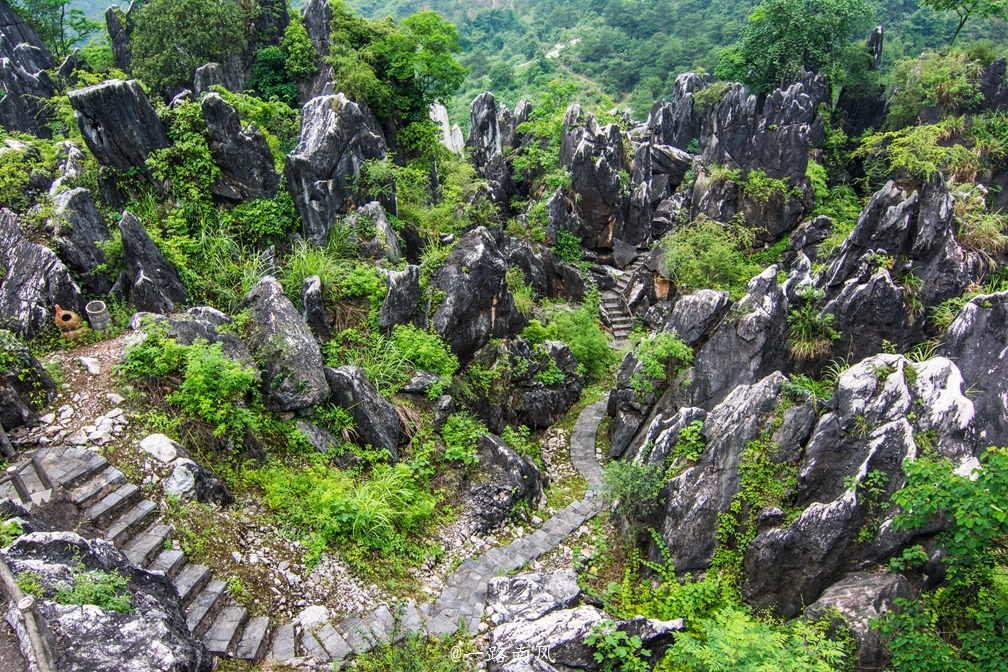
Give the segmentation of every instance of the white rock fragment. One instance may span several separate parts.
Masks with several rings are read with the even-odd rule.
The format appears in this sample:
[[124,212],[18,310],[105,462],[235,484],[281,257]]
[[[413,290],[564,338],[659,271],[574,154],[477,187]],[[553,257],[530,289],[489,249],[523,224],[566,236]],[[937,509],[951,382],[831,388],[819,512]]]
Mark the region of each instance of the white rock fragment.
[[178,456],[178,445],[164,434],[153,434],[144,438],[139,445],[142,450],[150,455],[164,464],[168,464],[175,460]]
[[87,370],[90,375],[99,375],[101,372],[101,363],[98,359],[91,357],[80,357],[79,360],[83,367]]

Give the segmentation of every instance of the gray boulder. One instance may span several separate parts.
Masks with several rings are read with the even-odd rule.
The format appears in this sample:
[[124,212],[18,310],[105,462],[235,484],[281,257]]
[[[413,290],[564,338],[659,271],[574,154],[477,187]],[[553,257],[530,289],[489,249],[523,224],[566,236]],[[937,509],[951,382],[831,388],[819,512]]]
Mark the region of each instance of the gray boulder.
[[0,124],[7,132],[22,132],[44,138],[52,138],[52,132],[48,125],[52,118],[52,111],[43,104],[57,94],[57,88],[45,70],[31,72],[14,60],[6,57],[0,57],[0,84],[6,93],[0,100]]
[[[24,44],[48,52],[47,47],[32,25],[25,21],[19,14],[15,12],[7,0],[3,0],[0,4],[0,32],[6,40],[9,48]],[[50,55],[50,62],[43,67],[54,68],[56,64]]]
[[564,193],[562,187],[558,187],[546,202],[547,218],[546,236],[550,244],[555,244],[559,230],[565,230],[573,234],[580,232],[583,226],[580,218],[575,209],[573,199],[569,199]]
[[888,270],[879,268],[873,272],[866,263],[864,276],[849,279],[840,293],[823,307],[823,314],[834,314],[833,328],[842,336],[833,343],[833,352],[838,356],[848,356],[856,360],[882,351],[883,341],[888,339],[898,351],[905,350],[913,340],[911,329],[911,317],[905,302],[903,289],[894,284]]
[[432,323],[434,331],[447,340],[453,352],[464,361],[492,338],[502,338],[515,335],[525,326],[526,320],[515,308],[513,297],[506,284],[507,263],[501,248],[503,241],[500,235],[494,235],[484,227],[478,227],[468,233],[457,243],[441,268],[436,271],[431,281],[431,288],[444,292],[444,298],[433,314]]
[[308,408],[326,400],[329,395],[329,386],[323,368],[321,353],[312,333],[283,291],[279,282],[271,276],[265,276],[239,303],[238,310],[249,309],[251,320],[248,341],[252,355],[259,363],[262,376],[262,393],[265,406],[276,412],[294,411]]
[[83,187],[60,192],[53,196],[54,213],[57,224],[57,232],[55,240],[60,258],[80,277],[84,286],[92,295],[106,295],[112,285],[105,273],[94,274],[95,268],[105,263],[105,255],[99,244],[112,239],[106,223],[89,191]]
[[138,81],[111,80],[104,83],[75,90],[68,93],[74,116],[87,146],[100,164],[122,171],[137,169],[146,175],[146,160],[151,152],[171,145],[161,122]]
[[513,621],[533,621],[559,609],[570,609],[577,605],[581,595],[581,590],[575,573],[571,570],[559,570],[551,572],[530,572],[493,578],[488,582],[486,597],[487,606],[493,610],[490,620],[495,625]]
[[713,163],[730,168],[740,168],[744,174],[757,169],[764,171],[768,177],[789,180],[795,184],[805,176],[813,124],[816,117],[816,109],[821,93],[814,89],[823,85],[815,80],[811,82],[797,82],[785,89],[777,89],[766,97],[761,110],[756,97],[740,84],[734,84],[725,89],[721,101],[710,114],[704,117],[700,140],[701,158],[706,165]]
[[392,329],[396,325],[408,323],[417,310],[421,298],[420,277],[420,267],[415,265],[407,265],[402,271],[385,271],[388,287],[388,291],[379,310],[379,328],[384,331]]
[[210,470],[190,459],[185,457],[179,457],[174,461],[172,474],[164,481],[163,488],[166,495],[175,497],[182,501],[197,501],[201,503],[213,503],[223,506],[229,506],[235,502],[234,497],[224,483]]
[[731,179],[715,179],[702,171],[698,176],[691,195],[691,214],[693,218],[703,216],[725,223],[736,221],[739,216],[744,223],[755,231],[757,244],[773,244],[793,230],[807,213],[812,211],[814,204],[811,183],[805,176],[797,180],[797,190],[775,191],[765,200],[757,200],[747,195],[744,186]]
[[129,325],[134,331],[143,331],[154,325],[165,330],[165,335],[173,337],[178,344],[187,346],[192,345],[199,339],[211,344],[220,344],[223,355],[243,363],[248,368],[258,370],[245,344],[234,332],[237,331],[234,320],[216,309],[206,306],[191,307],[183,313],[166,316],[161,314],[146,312],[138,312],[132,316]]
[[130,298],[137,310],[165,314],[173,312],[187,300],[187,294],[176,270],[148,235],[140,221],[129,212],[125,211],[119,223],[122,245],[122,253],[126,268],[126,277],[129,283]]
[[330,24],[333,16],[327,0],[306,0],[301,10],[302,23],[313,45],[318,53],[324,55],[329,54],[330,38]]
[[380,130],[369,125],[366,115],[356,103],[350,101],[342,94],[316,97],[305,104],[302,113],[302,128],[298,145],[287,158],[284,170],[288,189],[306,229],[307,238],[318,245],[324,245],[335,217],[349,209],[355,198],[351,183],[365,160],[384,158],[386,150],[386,144]]
[[689,345],[693,345],[700,341],[725,314],[730,304],[728,292],[706,289],[701,289],[686,295],[677,300],[668,318],[665,322],[663,330],[674,332],[682,340]]
[[[214,666],[214,660],[202,643],[190,635],[177,592],[170,579],[162,573],[150,573],[132,564],[109,541],[85,539],[71,532],[36,532],[22,536],[1,552],[15,577],[29,571],[38,576],[44,595],[36,604],[54,637],[61,670],[72,672],[119,672],[125,668],[133,672],[210,672]],[[60,605],[54,598],[61,583],[72,583],[82,570],[116,573],[126,579],[125,594],[129,595],[130,613],[121,613],[89,605]]]
[[[609,618],[606,614],[593,606],[583,605],[572,609],[556,610],[535,621],[518,620],[501,624],[490,631],[490,644],[498,650],[512,652],[521,650],[531,652],[530,659],[534,662],[537,652],[548,651],[550,662],[533,668],[531,661],[524,662],[524,667],[512,667],[523,663],[513,661],[510,657],[488,660],[488,672],[536,670],[549,672],[553,670],[581,670],[596,672],[603,669],[603,664],[594,658],[595,649],[585,643],[596,625]],[[674,633],[684,630],[683,620],[661,621],[640,616],[628,621],[620,620],[613,624],[615,629],[628,635],[641,637],[643,648],[651,651],[652,660],[660,660],[673,641]]]
[[622,237],[626,216],[627,201],[622,192],[618,171],[623,170],[623,139],[619,128],[615,123],[601,127],[592,114],[584,115],[579,105],[573,105],[565,115],[559,164],[571,171],[573,191],[581,197],[574,206],[582,221],[582,229],[573,233],[582,238],[583,245],[588,248],[612,248],[614,238]]
[[7,431],[23,426],[35,426],[38,421],[38,413],[56,394],[57,388],[43,367],[27,347],[7,331],[0,331],[0,355],[5,363],[5,368],[0,369],[0,425]]
[[225,64],[214,62],[208,63],[196,69],[194,73],[193,89],[197,97],[210,92],[212,86],[219,86],[230,92],[241,92],[245,84],[245,78],[242,66],[239,59],[231,59]]
[[954,361],[961,372],[965,387],[974,390],[973,404],[976,410],[975,424],[983,447],[1008,445],[1008,360],[1004,356],[1008,343],[1008,291],[974,298],[961,309],[943,337],[938,352]]
[[710,76],[706,74],[702,76],[692,72],[677,75],[673,87],[673,98],[671,102],[657,101],[650,111],[646,126],[653,142],[683,149],[687,148],[692,140],[700,141],[703,110],[694,104],[693,95],[707,86],[710,82]]
[[216,93],[211,93],[203,98],[201,105],[211,155],[222,173],[220,182],[212,188],[215,194],[230,200],[246,200],[275,197],[280,178],[275,169],[274,157],[262,133],[256,127],[244,131],[233,107],[227,103]]
[[474,512],[480,532],[487,532],[508,518],[517,502],[524,501],[531,511],[535,509],[542,494],[542,477],[539,469],[531,459],[522,457],[499,437],[491,433],[478,438],[476,443],[478,459],[479,481],[470,488],[473,499]]
[[298,430],[309,444],[321,454],[332,456],[335,464],[341,468],[348,469],[358,465],[361,461],[359,457],[351,451],[346,449],[340,441],[325,429],[300,417],[295,423]]
[[46,247],[29,241],[20,227],[17,216],[5,209],[0,209],[0,265],[7,271],[0,284],[0,320],[6,328],[27,338],[34,337],[53,321],[53,310],[56,305],[83,315],[84,300],[80,290],[67,268],[59,259],[55,253]]
[[504,241],[504,253],[508,266],[516,266],[522,270],[525,278],[537,295],[547,298],[561,298],[567,301],[581,303],[587,289],[585,281],[577,267],[559,261],[551,248],[536,244],[528,240],[507,236]]
[[[686,468],[667,484],[665,491],[665,503],[661,513],[662,524],[659,530],[668,550],[669,556],[677,572],[689,572],[708,568],[717,545],[719,515],[727,513],[740,487],[739,467],[747,443],[759,436],[761,416],[775,408],[784,378],[778,371],[750,386],[740,385],[706,416],[702,431],[706,445],[695,465]],[[652,558],[660,561],[663,553],[656,543],[651,550]]]
[[317,340],[321,343],[327,342],[332,336],[327,313],[325,309],[320,278],[316,275],[305,278],[302,288],[301,301],[301,315],[304,321],[311,330]]
[[503,150],[504,142],[496,103],[492,92],[483,92],[471,102],[471,119],[470,134],[466,144],[473,149],[473,161],[478,174],[489,182],[494,202],[507,204],[508,200],[516,191],[511,179],[510,170],[504,161]]
[[349,412],[354,421],[353,441],[363,447],[370,446],[377,450],[384,449],[388,451],[392,462],[398,461],[399,421],[395,409],[391,403],[377,391],[367,378],[363,370],[353,366],[344,366],[337,368],[325,368],[325,376],[331,392],[331,401]]
[[372,201],[346,216],[346,225],[351,228],[361,245],[361,252],[363,256],[375,259],[384,258],[394,265],[400,263],[402,243],[398,234],[391,225],[381,203]]
[[856,646],[855,652],[858,669],[869,670],[886,669],[891,659],[886,643],[881,640],[877,629],[872,628],[872,622],[893,609],[898,598],[913,599],[917,595],[904,575],[877,571],[873,572],[858,572],[847,575],[835,584],[826,589],[820,598],[804,609],[804,617],[816,621],[826,618],[835,619],[838,611],[840,622],[833,625],[846,627],[853,638]]
[[116,67],[126,73],[131,73],[132,63],[131,35],[134,25],[127,14],[123,13],[115,6],[109,6],[105,13],[105,20],[110,42],[114,57]]

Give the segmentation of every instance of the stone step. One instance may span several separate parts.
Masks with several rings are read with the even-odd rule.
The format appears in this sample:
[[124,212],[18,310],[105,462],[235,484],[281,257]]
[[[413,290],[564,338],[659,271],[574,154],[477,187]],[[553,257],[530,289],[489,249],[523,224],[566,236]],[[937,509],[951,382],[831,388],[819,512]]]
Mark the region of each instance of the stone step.
[[331,659],[328,653],[312,632],[302,632],[301,643],[310,658],[321,663],[330,662]]
[[36,454],[38,464],[54,484],[58,484],[65,488],[74,488],[89,480],[108,466],[107,459],[98,453],[87,449],[58,446],[41,449]]
[[349,643],[343,637],[330,623],[326,623],[315,633],[315,637],[332,661],[341,661],[351,654],[353,650]]
[[236,649],[235,658],[250,661],[257,663],[262,660],[266,652],[271,630],[270,619],[264,615],[249,620]]
[[223,597],[226,590],[226,585],[223,581],[214,580],[207,582],[204,589],[198,594],[186,613],[186,620],[191,636],[198,639],[204,635],[210,626],[217,614],[223,606],[225,601]]
[[173,529],[170,525],[156,523],[129,542],[123,552],[130,561],[139,566],[146,567],[153,561],[164,548],[165,541],[172,537]]
[[191,563],[183,568],[174,579],[173,582],[178,592],[181,603],[185,606],[189,604],[210,580],[212,576],[211,570],[207,566]]
[[119,548],[123,547],[139,530],[150,523],[152,518],[156,517],[159,511],[157,505],[151,500],[143,499],[116,520],[108,529],[105,536],[107,540],[111,541]]
[[203,640],[209,652],[220,657],[232,656],[235,652],[241,632],[248,618],[248,611],[242,606],[229,606],[222,610],[204,637]]
[[52,488],[48,483],[48,479],[43,477],[38,474],[32,461],[29,460],[16,466],[17,471],[14,476],[15,481],[20,481],[23,488],[23,492],[30,498],[35,494]]
[[161,552],[151,566],[149,570],[163,572],[169,579],[173,579],[185,565],[186,561],[184,552],[180,550],[169,549]]
[[296,623],[288,623],[277,628],[272,647],[266,658],[266,662],[277,663],[284,663],[291,660],[297,656]]
[[139,487],[131,483],[127,483],[110,493],[94,504],[89,507],[87,512],[92,524],[99,528],[103,528],[110,524],[113,519],[128,509],[139,500],[141,495]]
[[98,501],[125,481],[125,475],[115,467],[107,466],[99,472],[81,483],[70,490],[70,497],[78,507],[85,508]]
[[0,501],[8,499],[14,503],[19,505],[24,504],[11,476],[4,474],[2,478],[0,478]]

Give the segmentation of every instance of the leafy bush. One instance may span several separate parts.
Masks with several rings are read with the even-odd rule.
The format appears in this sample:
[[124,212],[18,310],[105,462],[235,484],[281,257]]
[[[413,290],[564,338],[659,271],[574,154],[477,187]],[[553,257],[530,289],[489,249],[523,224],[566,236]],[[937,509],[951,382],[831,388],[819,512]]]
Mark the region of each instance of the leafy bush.
[[129,613],[133,611],[130,605],[130,595],[126,590],[127,582],[125,578],[114,572],[110,573],[98,570],[87,572],[74,572],[72,585],[59,588],[55,597],[56,603],[72,605],[95,605],[102,609],[124,613]]
[[155,178],[170,183],[173,195],[191,208],[198,208],[206,212],[212,205],[211,186],[219,179],[221,174],[210,152],[201,106],[197,103],[184,101],[168,108],[161,108],[172,144],[169,148],[152,151],[147,161],[147,166]]
[[235,226],[251,234],[250,238],[253,243],[263,239],[270,242],[276,241],[296,230],[301,223],[294,206],[293,201],[286,190],[281,190],[274,199],[260,199],[244,201],[234,208],[230,213]]
[[691,290],[708,288],[729,291],[734,301],[741,297],[749,280],[764,269],[749,262],[743,253],[754,244],[755,236],[751,231],[743,227],[722,224],[708,218],[699,218],[693,222],[677,229],[663,238],[661,243],[666,255],[666,275],[684,292]]
[[507,269],[506,278],[507,286],[513,297],[516,309],[523,315],[530,315],[536,305],[536,299],[535,292],[530,283],[526,281],[524,273],[520,267],[512,266]]
[[833,314],[822,314],[818,307],[818,303],[825,295],[824,291],[811,287],[798,292],[803,302],[791,306],[788,315],[789,335],[788,344],[789,350],[793,357],[800,360],[816,360],[831,353],[832,343],[841,336],[831,326],[835,318]]
[[0,522],[0,549],[9,545],[23,533],[23,529],[17,521],[9,521],[5,520]]
[[400,463],[396,465],[376,464],[369,477],[354,477],[336,467],[312,466],[295,470],[272,463],[253,476],[262,487],[268,504],[306,538],[310,562],[316,562],[327,548],[335,545],[344,550],[343,557],[352,563],[357,570],[369,573],[374,571],[374,563],[421,561],[425,549],[410,541],[410,536],[419,533],[433,516],[436,498],[420,486],[408,465]]
[[584,642],[594,649],[593,656],[604,672],[650,672],[651,666],[650,661],[642,660],[651,656],[650,650],[641,648],[643,643],[639,635],[629,635],[625,632],[616,630],[614,621],[607,619],[594,623],[591,632]]
[[445,459],[460,461],[467,466],[474,466],[479,460],[477,445],[477,440],[488,433],[484,423],[464,412],[457,412],[450,416],[442,428],[442,435],[445,445]]
[[896,63],[893,75],[896,85],[887,109],[886,130],[894,131],[917,124],[923,107],[928,106],[940,107],[946,114],[960,114],[982,100],[982,94],[979,87],[980,72],[986,66],[979,60],[970,58],[965,50],[953,49],[944,51],[925,50],[919,57],[903,59]]
[[249,86],[265,99],[274,98],[290,104],[297,103],[297,84],[288,79],[285,68],[287,58],[279,46],[267,46],[256,53]]
[[548,331],[538,319],[532,319],[522,332],[521,336],[527,340],[533,347],[544,343],[548,337]]
[[[247,94],[230,92],[220,86],[214,86],[210,89],[217,93],[229,104],[234,107],[242,122],[254,124],[263,134],[274,155],[277,171],[282,172],[286,155],[294,149],[298,141],[300,133],[300,112],[281,100],[273,100],[265,101]],[[278,202],[282,197],[285,190],[281,188],[281,193],[277,197]]]
[[565,229],[557,229],[556,242],[552,248],[558,259],[568,264],[574,264],[580,261],[582,256],[581,240]]
[[578,371],[591,377],[599,377],[607,370],[614,357],[608,341],[591,312],[585,306],[574,310],[556,309],[551,316],[551,321],[546,330],[549,339],[562,341],[568,345],[578,365]]
[[665,481],[665,473],[661,466],[653,464],[645,464],[634,461],[616,460],[605,465],[603,472],[603,485],[602,494],[604,499],[611,504],[618,502],[619,508],[630,520],[637,521],[645,519],[657,509],[660,501],[660,493]]
[[429,371],[437,374],[448,382],[459,368],[458,359],[449,349],[443,340],[438,335],[420,330],[412,325],[397,325],[393,332],[393,341],[406,358],[419,370]]
[[677,441],[673,448],[673,455],[691,461],[696,461],[704,450],[705,445],[705,441],[702,433],[703,421],[697,420],[692,422],[688,425],[680,429]]
[[1008,227],[1004,215],[988,211],[986,200],[988,191],[981,185],[952,185],[955,198],[954,211],[958,226],[957,241],[966,249],[985,253],[989,256],[1000,255],[1008,246]]

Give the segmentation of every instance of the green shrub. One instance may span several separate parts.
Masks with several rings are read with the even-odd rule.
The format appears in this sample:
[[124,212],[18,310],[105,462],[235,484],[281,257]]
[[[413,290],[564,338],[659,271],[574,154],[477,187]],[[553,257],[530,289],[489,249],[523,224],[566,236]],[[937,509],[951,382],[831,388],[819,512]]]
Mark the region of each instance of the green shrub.
[[438,396],[443,392],[444,386],[449,383],[459,367],[458,359],[450,350],[445,343],[438,335],[420,330],[412,325],[397,325],[393,331],[392,340],[403,355],[418,370],[430,371],[442,377],[443,385],[432,387],[430,393],[432,397]]
[[601,376],[608,368],[613,361],[615,356],[609,346],[608,340],[592,314],[587,308],[582,307],[572,310],[558,309],[553,311],[550,322],[546,329],[549,339],[561,341],[568,345],[578,365],[579,372],[594,378]]
[[168,128],[168,134],[173,143],[170,147],[152,152],[147,160],[147,167],[155,178],[169,183],[173,194],[178,200],[192,208],[198,208],[204,211],[212,207],[211,186],[220,179],[221,173],[210,152],[207,137],[207,131],[200,104],[185,101],[160,110]]
[[788,315],[789,334],[788,345],[791,355],[800,360],[816,360],[831,353],[832,345],[840,336],[831,326],[835,318],[833,314],[821,314],[818,304],[826,294],[822,291],[811,286],[798,292],[803,302],[791,306]]
[[925,105],[941,107],[946,113],[959,114],[982,100],[979,84],[981,70],[985,67],[981,61],[972,59],[964,50],[954,49],[940,52],[929,50],[922,52],[919,57],[902,59],[895,66],[893,75],[896,85],[887,108],[886,130],[894,131],[917,124],[922,109]]
[[693,351],[672,332],[661,332],[641,340],[634,352],[635,356],[642,366],[642,373],[635,374],[629,383],[640,396],[655,390],[651,380],[666,381],[670,375],[674,377],[690,366],[693,358]]
[[123,613],[131,613],[133,609],[130,604],[130,595],[126,589],[127,580],[116,572],[109,573],[99,570],[87,572],[74,572],[72,585],[59,588],[55,597],[56,603],[72,605],[95,605],[102,609]]
[[557,229],[556,242],[553,247],[554,252],[561,261],[568,264],[574,264],[580,261],[582,256],[581,240],[565,229]]
[[638,521],[646,518],[658,509],[660,501],[660,493],[665,481],[665,472],[661,466],[653,464],[645,464],[634,461],[616,460],[605,465],[603,472],[603,485],[602,494],[604,499],[611,504],[618,502],[619,509],[632,521]]
[[387,641],[382,641],[369,652],[358,655],[355,659],[355,669],[359,672],[463,672],[467,669],[466,658],[455,654],[462,652],[461,646],[452,642],[450,638],[439,639],[434,637],[428,637],[417,631],[404,631],[402,624],[402,612],[398,609],[394,616],[393,628]]
[[980,185],[953,185],[953,193],[955,197],[954,211],[958,227],[957,241],[966,249],[985,253],[989,256],[1000,255],[1008,246],[1008,225],[1003,214],[989,211],[986,204],[987,190]]
[[530,429],[526,426],[522,425],[515,428],[506,425],[501,432],[501,438],[513,449],[520,455],[524,457],[529,456],[535,458],[539,456],[539,449],[535,442],[530,436]]
[[698,460],[705,447],[705,440],[702,433],[704,422],[699,420],[692,422],[688,425],[680,429],[677,441],[673,448],[673,455],[678,458],[680,457],[690,461],[694,461]]
[[254,389],[257,378],[256,373],[238,361],[223,355],[221,343],[209,345],[198,340],[187,349],[182,384],[166,398],[168,402],[190,415],[213,425],[215,434],[219,436],[227,435],[240,436],[253,421],[253,415],[244,405],[245,400]]
[[[273,153],[278,172],[282,172],[286,155],[296,147],[300,133],[300,112],[281,100],[273,100],[265,101],[247,94],[230,92],[220,86],[214,86],[210,89],[217,93],[229,104],[234,107],[242,122],[254,124],[264,135]],[[279,193],[277,199],[282,198]]]
[[300,221],[291,198],[286,190],[281,190],[274,199],[260,199],[244,201],[231,211],[231,216],[236,227],[249,233],[251,242],[256,242],[262,239],[271,242],[277,241],[300,227]]
[[768,177],[761,169],[754,169],[749,172],[743,184],[743,195],[761,206],[768,204],[772,198],[778,197],[783,201],[796,196],[796,189],[790,188],[786,181]]
[[285,67],[287,75],[290,81],[297,82],[308,79],[316,73],[318,69],[317,63],[318,55],[302,23],[300,13],[290,12],[291,18],[281,41],[280,47],[286,59]]
[[548,337],[548,331],[538,319],[532,319],[522,332],[521,336],[527,340],[533,347],[544,343]]
[[593,656],[596,662],[601,664],[601,669],[605,672],[650,672],[651,668],[650,659],[651,651],[643,648],[642,639],[637,635],[629,635],[625,632],[617,630],[613,621],[608,618],[594,623],[590,634],[584,643],[593,648]]
[[31,595],[37,598],[44,598],[44,589],[41,580],[41,575],[34,571],[28,570],[20,573],[17,577],[16,582],[20,590],[27,595]]
[[526,281],[524,273],[520,267],[512,266],[508,268],[506,275],[506,281],[508,289],[512,294],[516,309],[523,315],[530,315],[536,305],[536,296],[531,284]]
[[310,563],[316,562],[327,548],[335,546],[343,550],[342,556],[359,571],[373,574],[376,564],[419,564],[426,549],[409,538],[421,532],[433,516],[437,498],[423,488],[408,465],[400,463],[395,465],[376,464],[369,477],[355,477],[333,466],[312,466],[295,470],[272,463],[253,476],[262,488],[268,505],[307,539]]
[[259,50],[256,54],[249,85],[253,89],[262,97],[267,100],[274,98],[290,104],[297,103],[297,88],[296,83],[288,79],[285,67],[287,58],[280,46],[268,46]]
[[479,460],[477,445],[477,440],[488,433],[484,424],[479,420],[464,412],[457,412],[448,417],[441,431],[445,446],[444,456],[446,460],[460,461],[467,466],[474,466]]
[[747,260],[744,253],[755,241],[754,233],[744,227],[725,225],[707,218],[699,218],[693,222],[677,229],[663,238],[661,242],[666,258],[665,274],[684,292],[697,289],[716,289],[730,292],[734,301],[742,297],[749,279],[763,270]]
[[23,530],[20,524],[16,521],[0,521],[0,548],[3,548],[9,545],[16,539],[23,534]]

